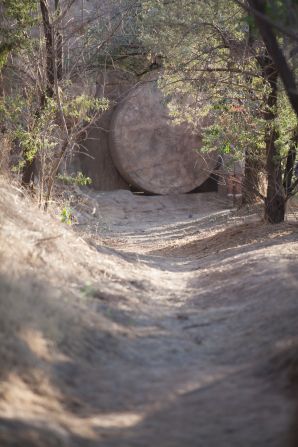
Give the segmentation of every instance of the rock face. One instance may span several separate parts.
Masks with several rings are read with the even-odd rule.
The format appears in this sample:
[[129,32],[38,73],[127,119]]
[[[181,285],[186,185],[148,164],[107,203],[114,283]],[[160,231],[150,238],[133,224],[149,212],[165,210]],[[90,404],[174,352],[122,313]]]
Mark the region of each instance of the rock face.
[[92,187],[97,190],[106,191],[120,189],[129,189],[129,185],[122,177],[116,168],[110,152],[109,141],[109,134],[111,125],[111,121],[114,111],[114,106],[136,82],[134,78],[126,73],[116,70],[98,74],[96,85],[96,91],[95,96],[99,98],[106,97],[110,100],[110,109],[102,115],[96,124],[89,129],[87,139],[83,142],[80,155],[79,167],[84,173],[92,179]]
[[202,184],[210,175],[216,166],[218,157],[215,153],[202,155],[196,152],[202,145],[201,135],[194,134],[184,125],[174,125],[166,104],[166,100],[154,81],[149,81],[133,88],[118,105],[113,114],[110,132],[110,150],[115,164],[122,176],[127,182],[141,190],[158,194],[172,194],[185,193],[191,191]]

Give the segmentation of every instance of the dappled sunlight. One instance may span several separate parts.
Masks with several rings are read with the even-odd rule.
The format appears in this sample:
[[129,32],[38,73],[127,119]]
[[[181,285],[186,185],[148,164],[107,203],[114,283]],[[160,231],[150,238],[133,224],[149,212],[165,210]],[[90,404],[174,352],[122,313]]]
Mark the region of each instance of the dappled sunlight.
[[294,234],[298,235],[298,231],[296,226],[292,224],[284,224],[276,228],[265,224],[261,221],[253,224],[243,224],[224,226],[214,229],[214,227],[191,237],[188,235],[181,240],[172,241],[172,245],[149,251],[151,255],[155,254],[179,257],[186,256],[195,256],[199,258],[203,255],[217,254],[224,250],[228,256],[229,252],[238,247],[244,248],[258,244],[257,249],[262,248],[261,243],[267,243],[268,239],[277,241],[280,239],[283,243],[285,238]]
[[40,359],[51,363],[56,362],[62,362],[69,361],[69,357],[62,353],[57,351],[53,343],[46,339],[41,331],[30,328],[23,328],[19,334],[20,340],[22,340],[26,343],[28,347],[35,356]]
[[84,422],[90,423],[93,428],[117,429],[126,428],[130,428],[142,422],[144,416],[133,412],[118,412],[120,413],[100,414],[90,418],[86,422],[85,418]]
[[11,373],[1,385],[1,391],[2,399],[0,405],[1,413],[1,417],[22,419],[34,421],[41,419],[46,420],[49,414],[57,416],[62,412],[62,408],[59,402],[62,396],[60,392],[53,388],[45,371],[38,369],[32,369],[24,379],[15,373]]
[[232,367],[222,367],[214,368],[209,371],[205,368],[202,372],[198,372],[196,380],[194,377],[184,381],[185,382],[181,381],[177,387],[174,391],[175,397],[182,396],[189,393],[197,392],[224,380],[229,378],[229,376],[234,375],[248,368],[244,363],[244,365]]
[[[142,421],[143,416],[137,413],[122,411],[124,412],[100,413],[87,416],[76,414],[66,410],[63,404],[64,396],[62,392],[58,392],[47,380],[46,376],[40,377],[41,381],[38,386],[29,384],[15,374],[11,374],[4,383],[2,383],[0,388],[1,392],[0,415],[3,426],[3,421],[16,420],[25,424],[37,427],[45,427],[57,432],[64,431],[66,434],[66,428],[70,433],[91,439],[95,439],[97,434],[96,430],[100,428],[109,429],[115,429],[130,428]],[[42,375],[42,371],[33,371],[30,372],[35,376]]]

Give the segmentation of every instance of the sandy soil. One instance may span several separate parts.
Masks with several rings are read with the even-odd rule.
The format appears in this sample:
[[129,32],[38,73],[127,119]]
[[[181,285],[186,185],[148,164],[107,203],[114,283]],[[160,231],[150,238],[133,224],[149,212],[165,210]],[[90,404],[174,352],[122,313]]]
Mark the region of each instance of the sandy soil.
[[295,219],[278,226],[269,226],[261,222],[257,212],[238,213],[226,202],[212,194],[165,197],[136,197],[126,191],[114,193],[73,193],[74,225],[70,228],[43,214],[15,190],[0,185],[0,256],[1,266],[0,289],[0,445],[15,447],[99,447],[236,447],[245,446],[296,447],[298,443],[298,268],[298,225]]

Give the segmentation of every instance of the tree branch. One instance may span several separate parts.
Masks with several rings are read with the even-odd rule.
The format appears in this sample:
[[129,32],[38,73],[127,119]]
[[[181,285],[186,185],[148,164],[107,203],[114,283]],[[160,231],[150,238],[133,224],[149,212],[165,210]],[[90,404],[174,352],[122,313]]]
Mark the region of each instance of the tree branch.
[[293,39],[298,41],[298,33],[296,33],[286,28],[270,19],[270,18],[256,9],[252,8],[252,7],[245,4],[240,0],[234,0],[235,4],[236,3],[242,8],[246,11],[251,12],[257,17],[261,20],[267,23],[267,24],[281,32],[283,34]]
[[255,18],[256,23],[259,29],[265,45],[275,65],[286,90],[286,92],[293,109],[298,117],[298,92],[295,78],[281,49],[277,41],[276,35],[273,33],[272,27],[264,17],[266,17],[265,10],[266,2],[262,0],[248,0],[252,12]]

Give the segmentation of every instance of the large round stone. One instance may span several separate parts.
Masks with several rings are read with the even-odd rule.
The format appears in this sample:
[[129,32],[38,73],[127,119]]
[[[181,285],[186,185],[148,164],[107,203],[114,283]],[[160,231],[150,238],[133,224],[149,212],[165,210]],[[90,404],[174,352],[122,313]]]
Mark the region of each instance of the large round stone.
[[110,131],[110,143],[111,153],[115,164],[120,173],[129,183],[143,191],[159,194],[176,194],[189,192],[202,184],[211,174],[217,163],[217,157],[215,153],[209,155],[197,153],[202,144],[201,135],[192,133],[186,124],[174,125],[173,120],[170,116],[166,103],[166,99],[158,88],[156,82],[149,81],[134,88],[120,103],[115,110]]

